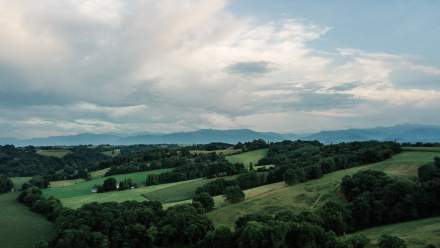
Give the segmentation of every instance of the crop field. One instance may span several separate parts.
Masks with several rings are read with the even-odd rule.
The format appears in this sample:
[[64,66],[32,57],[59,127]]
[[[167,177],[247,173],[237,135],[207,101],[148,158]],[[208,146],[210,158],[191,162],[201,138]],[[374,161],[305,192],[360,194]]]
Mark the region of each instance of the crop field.
[[66,149],[41,149],[37,151],[37,154],[44,156],[54,157],[61,158],[68,154],[70,151]]
[[438,246],[440,243],[440,217],[436,217],[434,218],[430,218],[400,223],[378,227],[373,228],[358,232],[365,235],[371,239],[373,244],[377,243],[378,238],[383,234],[387,234],[400,237],[400,238],[404,239],[408,246],[409,247],[415,247],[419,248],[424,247],[429,244],[434,244]]
[[[52,187],[43,190],[43,193],[48,196],[53,196],[61,200],[65,198],[75,197],[79,196],[88,195],[99,195],[90,191],[96,185],[101,185],[106,179],[110,177],[99,177],[89,181],[85,181],[63,187]],[[130,178],[137,184],[142,185],[145,181],[148,174],[158,174],[171,170],[169,169],[160,169],[162,170],[157,170],[118,175],[111,176],[119,181]]]
[[229,162],[234,163],[243,163],[247,168],[251,164],[255,165],[259,162],[258,161],[265,157],[267,155],[268,149],[258,149],[260,150],[256,150],[242,153],[228,156],[226,157]]
[[52,234],[52,224],[39,215],[30,211],[23,205],[18,203],[16,200],[18,193],[0,194],[0,247],[9,248],[32,248],[34,243],[41,240],[47,240]]
[[287,187],[283,182],[262,186],[244,191],[246,195],[245,201],[237,204],[230,205],[225,203],[221,196],[215,198],[216,205],[216,209],[209,213],[208,216],[216,225],[225,225],[233,228],[235,222],[238,217],[249,213],[261,211],[271,213],[277,210],[288,208],[300,211],[306,209],[312,209],[322,204],[330,199],[337,199],[337,192],[340,181],[344,176],[353,174],[360,170],[371,169],[381,170],[394,175],[403,176],[416,176],[418,166],[432,161],[435,156],[440,156],[440,153],[426,152],[403,152],[386,161],[339,171],[324,175],[322,178],[293,186]]

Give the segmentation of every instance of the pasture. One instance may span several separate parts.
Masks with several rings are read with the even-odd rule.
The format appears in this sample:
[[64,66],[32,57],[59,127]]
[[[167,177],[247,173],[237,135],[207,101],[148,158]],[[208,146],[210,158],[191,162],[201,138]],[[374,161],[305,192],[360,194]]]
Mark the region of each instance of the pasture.
[[430,218],[406,222],[372,228],[358,232],[365,235],[371,239],[373,244],[377,244],[377,240],[382,234],[386,234],[400,237],[400,238],[404,239],[408,247],[414,247],[418,248],[425,247],[429,244],[440,245],[440,217],[433,217],[435,218]]
[[404,152],[384,161],[368,165],[352,168],[331,173],[324,175],[321,179],[314,180],[288,187],[283,182],[272,184],[250,189],[245,191],[246,197],[245,201],[240,203],[231,205],[225,204],[222,196],[215,197],[216,209],[209,213],[208,216],[216,225],[224,225],[233,227],[237,218],[248,213],[261,211],[269,213],[288,208],[300,211],[302,210],[315,208],[330,199],[338,200],[337,195],[338,187],[341,179],[346,175],[351,175],[361,170],[371,169],[380,170],[394,175],[403,176],[416,176],[418,166],[432,161],[435,156],[440,156],[440,153],[426,152]]
[[27,207],[17,202],[16,199],[19,193],[9,193],[5,194],[0,194],[0,247],[9,248],[32,248],[35,242],[49,239],[53,231],[52,224],[41,216],[28,210]]
[[258,149],[260,150],[255,150],[247,152],[237,154],[228,156],[225,158],[231,163],[242,163],[248,168],[249,168],[251,164],[255,165],[259,162],[258,161],[265,157],[267,155],[268,149]]

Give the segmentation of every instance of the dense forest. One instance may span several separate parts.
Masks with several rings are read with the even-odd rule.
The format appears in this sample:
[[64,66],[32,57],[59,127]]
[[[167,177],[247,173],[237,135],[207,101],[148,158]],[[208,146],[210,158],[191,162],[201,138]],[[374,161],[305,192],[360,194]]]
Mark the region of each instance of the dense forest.
[[80,146],[70,147],[68,153],[61,158],[39,155],[36,148],[31,146],[21,148],[10,145],[6,145],[4,146],[0,146],[0,173],[11,177],[26,176],[32,176],[39,175],[51,180],[57,180],[81,178],[86,178],[88,170],[89,171],[97,170],[101,162],[109,160],[109,156],[104,155],[100,149],[96,149],[85,146]]

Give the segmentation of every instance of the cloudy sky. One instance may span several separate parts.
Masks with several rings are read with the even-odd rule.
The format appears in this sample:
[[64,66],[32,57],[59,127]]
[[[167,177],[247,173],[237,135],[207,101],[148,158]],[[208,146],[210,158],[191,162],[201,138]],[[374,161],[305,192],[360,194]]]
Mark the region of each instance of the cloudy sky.
[[264,0],[92,0],[0,0],[0,136],[25,138],[89,132],[108,133],[166,132],[192,130],[202,128],[248,128],[262,131],[299,132],[408,123],[440,124],[440,13],[440,1],[432,0],[346,1]]

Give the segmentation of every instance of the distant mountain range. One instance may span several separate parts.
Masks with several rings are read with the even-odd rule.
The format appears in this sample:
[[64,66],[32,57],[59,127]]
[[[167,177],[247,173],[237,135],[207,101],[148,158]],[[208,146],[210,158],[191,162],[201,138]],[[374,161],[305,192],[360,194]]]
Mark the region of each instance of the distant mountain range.
[[85,134],[28,139],[0,138],[0,144],[13,144],[17,146],[24,146],[28,145],[41,146],[69,145],[90,144],[94,145],[105,144],[121,145],[142,144],[204,144],[214,142],[222,142],[234,144],[240,142],[250,141],[256,139],[262,139],[268,141],[297,140],[297,139],[308,140],[317,140],[323,143],[336,143],[354,141],[376,140],[383,141],[412,142],[440,142],[440,126],[404,124],[391,127],[380,127],[364,129],[352,129],[329,131],[322,131],[317,133],[307,134],[284,134],[272,132],[258,132],[247,129],[217,130],[215,129],[203,129],[195,131],[164,134],[160,133],[133,135],[129,136],[125,135],[111,134]]

